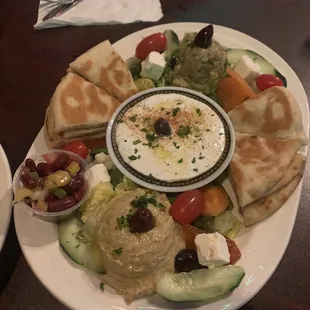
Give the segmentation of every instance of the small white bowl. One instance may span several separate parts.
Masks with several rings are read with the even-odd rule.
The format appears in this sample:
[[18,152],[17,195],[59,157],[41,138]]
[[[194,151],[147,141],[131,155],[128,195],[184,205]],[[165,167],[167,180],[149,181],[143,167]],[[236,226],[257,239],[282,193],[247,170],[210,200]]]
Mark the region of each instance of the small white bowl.
[[[62,150],[52,150],[41,154],[37,154],[27,158],[31,158],[36,164],[46,162],[44,158],[45,155],[58,155],[65,154],[75,161],[78,162],[83,172],[86,183],[86,187],[84,195],[82,199],[70,208],[63,211],[53,212],[47,212],[34,209],[26,204],[24,201],[18,202],[15,207],[20,207],[24,206],[27,210],[40,219],[49,222],[59,222],[65,220],[75,214],[88,197],[90,193],[90,189],[91,175],[88,169],[88,165],[86,161],[82,158],[74,153],[68,151]],[[20,180],[20,176],[23,168],[25,164],[25,160],[17,169],[13,178],[13,192],[15,193],[16,189],[24,186],[23,185]]]
[[[184,88],[174,87],[162,87],[147,90],[139,93],[127,99],[124,103],[120,105],[113,115],[108,125],[107,133],[106,137],[109,154],[116,167],[127,177],[140,186],[154,190],[164,192],[181,192],[199,188],[211,182],[221,175],[230,163],[234,152],[235,142],[235,135],[233,127],[225,111],[214,101],[208,97],[198,92]],[[225,141],[223,150],[215,164],[199,174],[191,178],[178,180],[169,182],[152,177],[134,169],[129,163],[124,160],[118,149],[118,145],[116,141],[116,129],[122,118],[128,110],[143,100],[159,94],[175,94],[184,96],[206,104],[218,117],[223,126]],[[139,119],[139,114],[137,118]]]

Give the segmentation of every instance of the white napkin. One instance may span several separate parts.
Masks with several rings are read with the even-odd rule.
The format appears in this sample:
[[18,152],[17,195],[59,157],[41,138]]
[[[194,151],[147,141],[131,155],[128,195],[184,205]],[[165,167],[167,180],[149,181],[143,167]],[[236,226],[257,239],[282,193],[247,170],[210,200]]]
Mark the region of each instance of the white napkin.
[[49,13],[54,8],[59,4],[41,0],[39,6],[37,23],[34,26],[35,29],[40,29],[58,27],[70,25],[78,26],[107,24],[115,24],[119,23],[124,24],[140,21],[145,21],[153,22],[157,21],[163,17],[160,0],[84,0],[70,8],[69,10],[57,17],[52,18],[46,21],[42,21],[45,15]]

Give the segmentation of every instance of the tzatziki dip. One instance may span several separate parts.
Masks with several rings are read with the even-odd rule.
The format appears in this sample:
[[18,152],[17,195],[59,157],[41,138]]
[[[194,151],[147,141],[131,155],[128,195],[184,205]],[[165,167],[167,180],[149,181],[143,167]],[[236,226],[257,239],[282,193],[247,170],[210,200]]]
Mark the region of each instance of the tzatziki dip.
[[180,94],[173,93],[169,94],[157,94],[144,99],[126,111],[121,120],[119,120],[116,129],[116,141],[119,152],[125,162],[137,171],[144,175],[168,182],[173,182],[191,179],[212,168],[222,155],[225,145],[225,135],[224,126],[218,114],[207,105],[195,99]]

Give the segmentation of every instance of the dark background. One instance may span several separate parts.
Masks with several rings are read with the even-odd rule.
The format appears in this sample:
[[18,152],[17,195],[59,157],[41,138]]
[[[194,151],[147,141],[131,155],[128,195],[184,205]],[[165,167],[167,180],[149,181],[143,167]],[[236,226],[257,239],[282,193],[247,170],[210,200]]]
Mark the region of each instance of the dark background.
[[[94,45],[108,38],[112,43],[131,33],[155,23],[138,23],[127,25],[76,27],[59,28],[34,32],[33,27],[36,21],[38,0],[0,0],[0,142],[6,151],[13,173],[23,159],[43,123],[45,110],[52,94],[60,79],[64,74],[69,62]],[[309,98],[310,88],[310,0],[161,0],[164,14],[164,18],[158,23],[179,22],[207,22],[234,28],[252,36],[266,44],[287,61],[301,79]],[[310,230],[308,223],[310,219],[310,210],[308,206],[310,191],[309,169],[307,168],[303,184],[303,191],[295,227],[287,250],[277,270],[261,291],[242,309],[247,310],[268,309],[273,310],[310,309],[310,244],[309,240]],[[8,237],[0,257],[0,310],[62,310],[66,309],[43,287],[35,277],[21,254],[14,230],[14,224],[12,219]]]

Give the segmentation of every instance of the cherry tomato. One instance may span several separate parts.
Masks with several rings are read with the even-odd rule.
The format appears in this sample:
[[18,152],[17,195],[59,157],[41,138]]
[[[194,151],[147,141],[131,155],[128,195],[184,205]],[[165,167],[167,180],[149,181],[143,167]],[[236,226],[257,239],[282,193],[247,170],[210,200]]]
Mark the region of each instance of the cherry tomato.
[[104,136],[103,138],[99,138],[83,140],[84,144],[91,150],[101,148],[106,148],[106,139]]
[[[195,239],[197,235],[205,233],[205,232],[191,225],[187,224],[182,226],[184,237],[185,239],[186,249],[197,250],[196,248]],[[230,264],[234,264],[240,259],[241,255],[240,251],[238,247],[234,241],[226,237],[225,237],[228,248],[230,255]]]
[[278,77],[274,75],[270,74],[261,74],[263,75],[259,75],[256,79],[256,84],[257,88],[261,91],[263,91],[272,87],[277,86],[283,86],[283,81]]
[[148,56],[150,52],[155,51],[160,53],[164,52],[166,48],[167,40],[164,34],[162,33],[156,33],[146,37],[137,45],[136,50],[136,56],[140,59],[144,60]]
[[80,140],[76,140],[71,142],[70,142],[62,147],[63,150],[69,151],[74,153],[85,159],[87,158],[89,151],[88,147]]
[[204,196],[202,192],[198,190],[192,190],[183,193],[179,195],[170,208],[169,212],[170,214],[176,222],[183,225],[192,223],[196,219],[197,219],[202,212],[204,204]]

